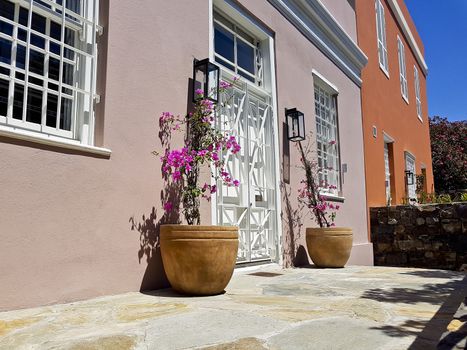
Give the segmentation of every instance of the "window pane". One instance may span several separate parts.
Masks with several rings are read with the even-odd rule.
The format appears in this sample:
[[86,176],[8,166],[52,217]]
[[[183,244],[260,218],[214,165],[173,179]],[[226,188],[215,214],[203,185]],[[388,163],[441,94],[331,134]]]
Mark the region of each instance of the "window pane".
[[71,124],[72,106],[72,102],[70,99],[64,98],[62,96],[61,102],[60,123],[60,129],[71,131]]
[[63,63],[63,70],[62,81],[64,84],[73,85],[73,76],[74,66],[70,64],[67,63]]
[[50,51],[50,52],[54,53],[58,55],[60,55],[60,45],[52,42],[51,41],[49,45]]
[[237,64],[242,68],[253,74],[254,74],[255,70],[255,55],[254,48],[246,44],[243,40],[239,39],[237,39]]
[[32,84],[34,84],[42,87],[43,85],[43,80],[41,79],[39,79],[30,75],[28,78],[28,82]]
[[27,32],[24,30],[20,28],[18,30],[18,39],[25,42],[27,41]]
[[11,62],[11,49],[12,45],[11,41],[1,38],[0,39],[0,62],[7,63],[5,64],[10,64]]
[[20,8],[19,19],[19,23],[23,25],[24,26],[28,26],[28,10],[22,7]]
[[0,32],[10,36],[12,36],[13,30],[13,26],[11,24],[0,21]]
[[47,126],[55,128],[56,126],[57,112],[58,100],[58,96],[49,93],[47,99],[47,107],[46,120],[46,124]]
[[53,90],[58,91],[58,86],[59,85],[55,84],[49,82],[48,84],[48,88]]
[[[75,45],[76,31],[65,28],[65,44],[69,45],[74,47]],[[65,48],[64,51],[64,57],[73,60],[74,58],[74,53],[72,50]]]
[[59,80],[59,76],[60,62],[59,60],[51,57],[49,57],[49,72],[48,70],[49,75],[49,79],[52,79],[57,81]]
[[66,3],[66,8],[78,14],[80,14],[80,0],[67,0]]
[[223,28],[216,24],[215,29],[215,38],[214,40],[215,52],[221,55],[230,61],[234,63],[234,35],[229,32]]
[[2,79],[0,79],[0,114],[1,116],[5,116],[7,115],[8,97],[9,85],[9,81]]
[[50,36],[55,39],[59,41],[61,40],[61,25],[55,22],[51,21],[50,26]]
[[14,5],[12,2],[4,0],[0,0],[0,16],[4,17],[8,19],[13,20],[14,18]]
[[31,49],[30,51],[29,58],[29,71],[30,71],[37,74],[43,75],[44,69],[44,54],[37,51]]
[[22,120],[23,106],[24,90],[24,86],[19,84],[15,84],[14,96],[13,111],[13,118]]
[[26,120],[33,123],[40,124],[41,122],[42,99],[42,91],[32,88],[28,88],[27,106],[26,115]]
[[33,34],[31,34],[31,40],[30,38],[31,45],[37,46],[37,47],[41,48],[45,48],[45,39],[37,35]]
[[17,46],[16,59],[16,67],[23,69],[25,69],[26,50],[25,46],[19,45]]
[[32,23],[31,27],[32,29],[41,33],[45,34],[46,22],[45,17],[42,16],[36,13],[33,13],[32,16]]

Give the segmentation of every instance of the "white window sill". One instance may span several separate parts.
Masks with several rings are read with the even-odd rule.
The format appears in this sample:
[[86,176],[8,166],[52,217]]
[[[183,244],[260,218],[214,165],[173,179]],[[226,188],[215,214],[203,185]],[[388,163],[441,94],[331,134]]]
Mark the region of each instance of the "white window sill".
[[423,123],[423,120],[421,116],[419,115],[417,115],[418,118],[421,123]]
[[345,197],[340,196],[327,193],[324,193],[320,192],[319,195],[325,198],[325,200],[337,202],[342,202],[342,204],[345,200]]
[[380,62],[379,66],[381,70],[385,74],[388,79],[390,79],[389,73]]
[[0,136],[20,140],[66,149],[78,151],[80,152],[93,154],[109,158],[111,154],[111,150],[110,149],[81,144],[80,142],[60,138],[55,136],[42,134],[20,129],[13,128],[8,126],[0,125]]
[[403,95],[402,96],[403,100],[405,101],[408,106],[409,104],[409,102],[408,97],[407,97]]

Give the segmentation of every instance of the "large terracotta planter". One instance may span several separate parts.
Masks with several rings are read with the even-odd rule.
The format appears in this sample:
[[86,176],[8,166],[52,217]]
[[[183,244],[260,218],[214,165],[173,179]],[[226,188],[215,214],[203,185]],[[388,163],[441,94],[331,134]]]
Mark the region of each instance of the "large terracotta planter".
[[328,267],[337,268],[344,267],[348,260],[351,252],[353,239],[352,229],[343,227],[332,227],[328,228],[306,228],[306,243],[310,257],[315,265],[319,267]]
[[232,276],[236,262],[238,247],[238,227],[228,226],[161,225],[160,246],[164,268],[168,279],[173,289],[183,294],[196,295],[213,295],[222,293],[229,282]]

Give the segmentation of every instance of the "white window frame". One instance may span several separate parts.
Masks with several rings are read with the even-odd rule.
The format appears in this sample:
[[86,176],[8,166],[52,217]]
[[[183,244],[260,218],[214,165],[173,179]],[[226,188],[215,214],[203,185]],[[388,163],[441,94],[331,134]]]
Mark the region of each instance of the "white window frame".
[[421,122],[422,120],[423,122],[422,113],[422,108],[420,92],[420,87],[419,72],[416,66],[414,64],[414,79],[415,89],[416,105],[417,115]]
[[403,98],[406,102],[407,104],[409,103],[408,90],[407,78],[406,69],[405,48],[403,43],[400,37],[398,36],[397,35],[398,51],[399,70],[400,74],[400,81],[401,93]]
[[[97,47],[97,35],[103,30],[98,24],[98,0],[80,1],[81,11],[77,13],[67,8],[65,0],[61,6],[56,0],[42,0],[38,2],[18,0],[13,2],[14,6],[14,20],[2,17],[2,21],[13,26],[13,32],[11,36],[5,33],[0,33],[0,37],[12,42],[11,57],[10,64],[0,62],[0,67],[10,70],[9,75],[0,74],[1,79],[8,82],[9,89],[7,115],[0,115],[0,126],[4,134],[12,136],[16,133],[19,137],[36,138],[40,144],[47,138],[60,145],[69,144],[80,144],[93,147],[94,141],[94,104],[99,100],[96,91]],[[26,121],[28,94],[30,87],[42,93],[41,118],[41,124]],[[42,38],[45,43],[44,48],[33,46],[34,50],[44,55],[42,76],[29,71],[29,54],[32,47],[31,35]],[[60,129],[61,102],[63,98],[72,101],[70,126],[70,130]],[[47,96],[57,96],[56,127],[46,126],[47,114]],[[15,85],[21,86],[23,90],[22,110],[22,119],[13,119],[13,112]],[[45,34],[32,29],[32,12],[46,18],[46,30]],[[60,68],[58,81],[53,80],[48,76],[49,58],[58,59]],[[16,54],[18,45],[25,46],[25,65],[24,69],[16,67]],[[73,85],[65,84],[62,78],[64,64],[72,65]],[[61,41],[54,39],[49,32],[52,21],[61,25]],[[65,43],[65,27],[76,31],[75,45],[71,46]],[[28,11],[28,26],[19,23],[19,10],[21,6]],[[19,29],[26,31],[26,42],[21,41],[18,35]],[[60,55],[53,53],[50,48],[51,43],[60,47]],[[66,50],[74,52],[74,59],[70,60],[65,55]],[[42,85],[37,85],[30,81],[29,77],[42,80]],[[58,86],[57,91],[49,88],[49,82]],[[24,74],[24,80],[17,78],[16,73]],[[70,94],[64,93],[71,90]]]
[[[323,181],[327,185],[332,185],[337,188],[320,187],[320,194],[325,196],[342,197],[341,161],[340,156],[339,128],[337,102],[337,98],[338,94],[335,89],[317,76],[314,74],[314,91],[315,113],[316,136],[318,165],[318,175],[321,187]],[[333,135],[323,135],[324,128],[328,128],[328,131]],[[322,113],[330,115],[328,119],[322,117]],[[331,157],[332,166],[330,168],[328,162]],[[319,101],[315,98],[318,94]],[[336,143],[331,144],[332,140]]]
[[[247,30],[228,18],[217,10],[214,10],[213,22],[215,26],[219,26],[233,35],[234,39],[234,60],[233,62],[216,52],[214,47],[214,57],[224,61],[234,68],[233,72],[236,74],[244,74],[252,78],[257,86],[261,86],[264,84],[263,79],[263,59],[260,46],[261,41],[256,38],[254,34],[250,34]],[[237,41],[240,40],[252,48],[255,55],[254,59],[255,67],[255,73],[253,74],[239,66],[237,62]],[[223,19],[223,20],[228,22],[234,29],[230,28],[226,25],[218,18],[220,15]],[[243,36],[242,32],[252,37],[254,41],[253,45],[249,39]],[[223,65],[224,68],[231,71],[229,68],[224,66],[222,62],[216,61],[218,64]]]
[[375,0],[376,22],[377,44],[378,49],[378,53],[379,65],[381,69],[386,75],[389,79],[389,65],[387,48],[386,33],[385,10],[381,0]]

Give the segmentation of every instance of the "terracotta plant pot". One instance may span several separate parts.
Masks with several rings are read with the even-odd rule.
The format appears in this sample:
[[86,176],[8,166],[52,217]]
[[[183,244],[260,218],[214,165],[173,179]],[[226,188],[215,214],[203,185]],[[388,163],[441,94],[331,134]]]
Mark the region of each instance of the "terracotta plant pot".
[[162,225],[160,235],[160,247],[164,268],[168,279],[173,289],[183,294],[196,295],[213,295],[222,293],[229,282],[232,276],[236,262],[238,247],[238,227],[228,226],[206,226],[184,225]]
[[339,268],[343,267],[349,259],[352,247],[353,238],[352,229],[343,227],[332,227],[328,228],[306,228],[306,243],[310,257],[315,265],[319,267],[326,267]]

